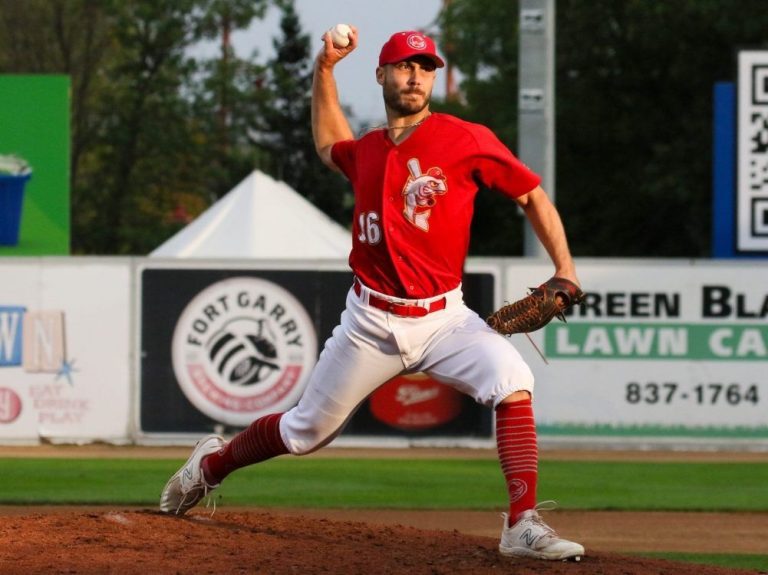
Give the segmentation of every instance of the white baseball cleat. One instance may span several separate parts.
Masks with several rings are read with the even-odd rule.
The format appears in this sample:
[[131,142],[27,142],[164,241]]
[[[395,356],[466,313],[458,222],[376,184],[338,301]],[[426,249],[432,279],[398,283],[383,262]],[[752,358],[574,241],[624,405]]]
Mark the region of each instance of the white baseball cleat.
[[203,475],[201,467],[202,459],[208,455],[217,452],[225,445],[225,441],[218,435],[209,435],[198,441],[189,458],[185,463],[169,480],[165,486],[161,495],[160,506],[160,512],[183,515],[219,485],[208,485]]
[[508,514],[502,514],[504,521],[499,551],[503,556],[520,557],[531,557],[549,560],[568,560],[579,561],[585,553],[584,547],[577,543],[560,538],[553,529],[546,524],[535,508],[524,512],[513,526],[507,527]]

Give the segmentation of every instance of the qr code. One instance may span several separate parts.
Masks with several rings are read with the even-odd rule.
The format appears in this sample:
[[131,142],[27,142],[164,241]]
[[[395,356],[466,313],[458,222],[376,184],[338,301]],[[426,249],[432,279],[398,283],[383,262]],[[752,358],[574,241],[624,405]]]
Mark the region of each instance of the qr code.
[[740,51],[739,56],[739,88],[740,100],[739,109],[738,144],[739,156],[737,206],[738,216],[737,247],[739,251],[762,252],[768,253],[768,49],[759,51]]

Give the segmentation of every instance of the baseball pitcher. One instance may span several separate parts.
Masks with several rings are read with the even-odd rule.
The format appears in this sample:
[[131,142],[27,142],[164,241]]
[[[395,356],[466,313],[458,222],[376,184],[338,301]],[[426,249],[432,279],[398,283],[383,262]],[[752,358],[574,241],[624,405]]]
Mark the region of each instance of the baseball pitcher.
[[538,327],[582,297],[560,216],[540,185],[540,178],[519,161],[488,128],[429,110],[430,99],[438,68],[445,66],[431,38],[414,30],[394,33],[381,49],[376,75],[383,94],[387,122],[356,140],[339,103],[333,68],[358,47],[358,32],[353,26],[344,42],[336,42],[329,31],[315,62],[312,98],[312,130],[318,155],[329,168],[344,173],[355,191],[353,247],[348,261],[355,276],[338,326],[327,341],[298,404],[287,412],[261,417],[228,442],[215,434],[201,439],[182,468],[167,483],[161,497],[160,510],[183,515],[235,470],[283,454],[302,455],[318,450],[334,439],[364,400],[382,384],[400,374],[423,372],[494,410],[498,455],[510,498],[499,545],[501,554],[555,560],[578,559],[585,553],[582,545],[561,538],[542,519],[537,510],[538,449],[532,402],[534,383],[532,372],[510,341],[485,321],[463,304],[461,282],[478,182],[509,197],[520,206],[553,262],[553,276],[563,288],[537,291],[551,294],[546,309],[533,294],[519,308],[530,317],[545,309],[545,319],[525,325]]

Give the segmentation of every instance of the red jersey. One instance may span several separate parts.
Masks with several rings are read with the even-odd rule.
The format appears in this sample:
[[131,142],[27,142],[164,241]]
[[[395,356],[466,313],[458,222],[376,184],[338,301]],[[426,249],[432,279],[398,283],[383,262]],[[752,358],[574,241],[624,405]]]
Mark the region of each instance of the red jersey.
[[403,142],[397,145],[390,140],[385,129],[373,131],[356,140],[337,142],[332,149],[332,159],[352,183],[355,196],[352,251],[348,262],[356,276],[371,289],[394,296],[412,299],[428,298],[456,288],[460,283],[469,244],[470,226],[479,182],[514,198],[530,192],[540,183],[540,178],[515,157],[488,128],[444,114],[433,113]]

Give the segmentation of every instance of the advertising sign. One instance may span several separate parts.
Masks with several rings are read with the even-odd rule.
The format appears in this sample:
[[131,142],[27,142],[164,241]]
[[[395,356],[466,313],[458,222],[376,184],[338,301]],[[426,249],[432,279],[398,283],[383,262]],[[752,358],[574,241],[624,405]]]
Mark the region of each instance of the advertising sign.
[[317,359],[319,332],[330,334],[351,281],[351,274],[337,273],[325,278],[311,272],[199,268],[183,269],[162,267],[141,269],[141,308],[140,427],[145,432],[193,432],[245,427],[260,416],[287,410],[295,404]]
[[67,255],[70,250],[70,200],[69,187],[70,139],[70,81],[68,76],[48,75],[0,75],[0,158],[22,160],[30,169],[19,175],[0,169],[0,256],[16,255]]
[[[245,427],[260,416],[288,410],[298,401],[324,342],[338,323],[353,279],[348,269],[318,271],[240,268],[226,269],[165,267],[161,264],[140,269],[141,303],[140,429],[145,433],[173,433],[232,432]],[[491,435],[491,413],[423,374],[394,379],[378,391],[359,410],[346,427],[345,435]],[[492,307],[494,282],[490,274],[468,274],[466,293],[473,302],[482,303],[487,311]]]
[[16,259],[0,261],[4,281],[0,285],[0,440],[33,443],[40,441],[124,441],[128,439],[131,403],[130,361],[131,353],[130,326],[130,266],[128,262],[116,263],[91,260],[87,266],[71,261],[38,259],[27,260]]
[[247,426],[258,416],[289,409],[297,402],[317,355],[317,344],[313,323],[306,310],[292,294],[277,284],[258,277],[236,276],[215,282],[196,295],[187,305],[178,319],[172,339],[172,361],[175,375],[183,393],[195,407],[210,418],[233,426]]
[[768,266],[633,260],[629,262],[592,262],[578,266],[583,287],[589,292],[584,304],[568,316],[567,323],[554,322],[532,336],[548,360],[546,365],[518,340],[517,344],[535,368],[538,423],[541,433],[568,435],[673,436],[716,438],[768,438],[768,273]]

